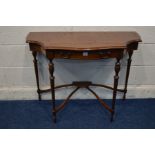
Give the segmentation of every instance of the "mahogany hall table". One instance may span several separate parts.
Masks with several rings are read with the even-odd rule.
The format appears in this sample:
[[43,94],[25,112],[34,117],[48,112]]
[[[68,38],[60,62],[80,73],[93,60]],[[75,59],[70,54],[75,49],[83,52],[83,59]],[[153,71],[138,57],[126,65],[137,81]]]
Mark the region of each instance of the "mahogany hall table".
[[[127,98],[126,97],[128,80],[130,70],[131,62],[131,58],[134,50],[137,50],[138,44],[141,40],[140,36],[135,32],[30,32],[27,37],[26,42],[29,43],[30,49],[32,52],[34,59],[34,64],[37,86],[38,97],[41,101],[41,94],[46,92],[51,91],[52,99],[52,109],[53,119],[56,123],[56,114],[59,110],[63,109],[68,102],[72,95],[80,88],[85,88],[89,90],[99,101],[111,114],[111,122],[113,119],[115,111],[115,106],[117,90],[123,93],[123,99]],[[113,87],[101,84],[95,84],[89,81],[76,81],[70,84],[55,86],[54,67],[53,59],[77,59],[92,60],[103,59],[106,58],[116,58],[115,68],[114,66],[115,73],[114,78],[114,83]],[[39,84],[39,80],[37,60],[37,53],[41,53],[45,55],[49,60],[50,85],[51,88],[46,90],[41,90]],[[109,106],[94,92],[90,86],[97,86],[102,87],[113,90],[112,107]],[[63,87],[68,87],[70,86],[75,86],[75,90],[67,97],[67,99],[58,106],[55,105],[55,89]],[[128,60],[126,72],[125,84],[124,89],[118,89],[118,83],[120,67],[120,60],[122,59],[125,52],[129,53],[128,54]]]

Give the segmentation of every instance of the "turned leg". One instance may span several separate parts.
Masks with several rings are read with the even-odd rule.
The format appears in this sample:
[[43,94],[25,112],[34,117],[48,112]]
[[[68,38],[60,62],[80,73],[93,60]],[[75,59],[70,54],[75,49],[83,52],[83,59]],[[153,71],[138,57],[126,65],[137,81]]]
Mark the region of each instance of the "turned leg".
[[130,70],[132,59],[131,59],[133,52],[134,51],[129,50],[128,53],[129,56],[127,64],[126,76],[125,83],[124,91],[123,100],[127,99],[126,98],[127,89],[128,81]]
[[118,84],[119,74],[118,76],[120,69],[120,60],[118,57],[117,60],[115,64],[115,70],[114,83],[113,97],[112,102],[112,110],[113,110],[111,114],[111,121],[113,121],[113,119],[115,111],[115,106],[117,91]]
[[34,64],[35,74],[36,78],[37,88],[38,98],[40,102],[41,99],[40,89],[39,82],[39,77],[38,68],[38,64],[36,56],[37,56],[37,52],[33,51],[32,53],[34,60],[33,59]]
[[56,116],[55,101],[55,88],[54,79],[55,81],[54,72],[54,64],[52,60],[50,60],[49,66],[50,80],[51,89],[52,101],[52,109],[53,107],[52,111],[53,119],[54,123],[56,123]]

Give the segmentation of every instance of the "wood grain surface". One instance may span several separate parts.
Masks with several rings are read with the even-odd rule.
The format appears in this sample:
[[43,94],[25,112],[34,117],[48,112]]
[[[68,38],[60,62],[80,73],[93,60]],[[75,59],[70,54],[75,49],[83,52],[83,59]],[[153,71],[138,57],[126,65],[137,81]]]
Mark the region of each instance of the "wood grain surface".
[[30,32],[27,37],[26,40],[27,43],[35,43],[41,45],[44,50],[49,49],[54,49],[73,50],[98,50],[102,49],[119,48],[126,48],[128,44],[132,43],[133,42],[141,42],[141,39],[137,32],[120,32],[116,31],[118,32]]

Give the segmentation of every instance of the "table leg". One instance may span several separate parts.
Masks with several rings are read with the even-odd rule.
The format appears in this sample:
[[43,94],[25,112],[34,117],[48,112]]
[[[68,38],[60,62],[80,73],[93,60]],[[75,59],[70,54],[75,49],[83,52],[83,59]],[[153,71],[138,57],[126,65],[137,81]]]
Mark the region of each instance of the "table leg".
[[133,51],[131,50],[129,50],[128,53],[129,56],[127,64],[126,76],[125,83],[124,91],[123,100],[127,99],[126,98],[127,89],[128,81],[130,70],[132,59],[131,60],[133,53]]
[[33,60],[35,72],[36,80],[37,86],[37,90],[39,102],[41,99],[40,88],[39,83],[39,79],[38,66],[38,62],[36,56],[37,56],[37,52],[33,51],[32,53],[34,60]]
[[114,83],[113,97],[112,104],[112,110],[113,110],[111,114],[111,121],[113,121],[113,119],[115,111],[115,106],[117,91],[118,84],[119,74],[118,76],[120,69],[120,58],[117,58],[117,60],[115,64],[115,70]]
[[50,60],[49,66],[50,80],[51,89],[52,101],[52,109],[53,107],[52,111],[53,119],[54,123],[56,123],[56,116],[55,101],[55,88],[54,79],[55,81],[54,72],[54,65],[53,60]]

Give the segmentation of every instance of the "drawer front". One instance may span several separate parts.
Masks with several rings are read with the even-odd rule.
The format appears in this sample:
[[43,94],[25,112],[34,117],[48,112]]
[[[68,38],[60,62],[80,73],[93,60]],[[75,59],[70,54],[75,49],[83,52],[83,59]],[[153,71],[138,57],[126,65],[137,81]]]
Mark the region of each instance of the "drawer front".
[[84,59],[89,60],[101,59],[110,58],[114,58],[119,56],[123,54],[123,51],[113,51],[115,50],[109,51],[111,50],[106,50],[104,51],[86,51],[80,52],[82,51],[78,52],[80,51],[56,51],[54,52],[50,51],[46,52],[46,56],[49,58],[65,59],[73,59],[86,60]]

